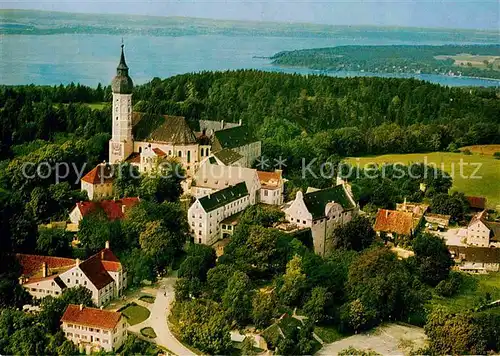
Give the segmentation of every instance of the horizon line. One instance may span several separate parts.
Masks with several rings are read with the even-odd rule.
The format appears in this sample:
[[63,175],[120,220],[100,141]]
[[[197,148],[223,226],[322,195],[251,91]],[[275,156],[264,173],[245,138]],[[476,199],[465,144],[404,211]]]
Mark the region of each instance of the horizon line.
[[[1,8],[0,12],[11,11],[53,13],[70,14],[93,15],[100,15],[104,16],[109,15],[119,15],[137,17],[175,19],[191,19],[215,21],[228,22],[250,23],[267,24],[294,25],[308,25],[334,27],[346,27],[361,28],[365,27],[393,29],[403,28],[407,29],[411,29],[446,30],[455,30],[475,32],[482,32],[497,33],[497,29],[477,28],[434,27],[399,25],[389,25],[361,24],[353,25],[345,24],[341,25],[321,23],[294,21],[280,21],[258,20],[244,20],[232,19],[210,18],[191,16],[175,16],[153,15],[135,14],[116,12],[91,12],[50,10],[31,9],[9,8]],[[4,20],[1,17],[0,20]]]

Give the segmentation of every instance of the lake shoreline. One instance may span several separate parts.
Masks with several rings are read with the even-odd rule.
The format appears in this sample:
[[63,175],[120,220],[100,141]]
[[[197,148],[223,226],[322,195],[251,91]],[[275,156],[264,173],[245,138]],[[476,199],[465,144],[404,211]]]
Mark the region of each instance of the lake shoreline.
[[[433,73],[423,72],[419,73],[403,72],[381,72],[359,71],[348,71],[325,69],[320,69],[303,66],[284,65],[271,62],[270,64],[274,66],[285,68],[294,69],[305,69],[313,71],[333,73],[338,72],[355,72],[367,74],[373,74],[378,77],[381,75],[387,75],[387,77],[396,78],[401,78],[397,76],[390,76],[393,74],[407,75],[412,77],[418,75],[424,74],[425,75],[436,75],[445,77],[450,78],[478,79],[498,82],[499,87],[500,85],[500,79],[496,78],[483,77],[467,76],[463,75],[457,76],[440,73]],[[259,59],[269,59],[272,57],[253,57]]]

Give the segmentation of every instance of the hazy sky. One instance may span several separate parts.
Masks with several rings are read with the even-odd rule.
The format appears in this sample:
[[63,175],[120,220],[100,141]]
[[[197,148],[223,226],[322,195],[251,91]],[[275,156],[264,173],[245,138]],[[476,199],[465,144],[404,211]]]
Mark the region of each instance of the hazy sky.
[[0,4],[1,8],[15,8],[98,13],[120,13],[165,16],[189,16],[222,19],[276,21],[285,22],[303,22],[346,25],[373,25],[491,29],[500,29],[500,0],[353,0],[324,0],[320,1],[306,0],[297,1],[269,0],[231,0],[225,1],[203,0],[145,0],[141,1],[121,0],[40,0],[36,1],[16,0],[2,0]]

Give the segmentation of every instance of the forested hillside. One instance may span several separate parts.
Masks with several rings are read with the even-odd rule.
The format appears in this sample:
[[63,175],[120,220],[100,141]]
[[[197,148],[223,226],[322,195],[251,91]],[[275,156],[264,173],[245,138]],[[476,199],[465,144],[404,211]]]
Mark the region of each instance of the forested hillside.
[[[134,93],[135,111],[184,115],[195,126],[198,119],[223,120],[235,122],[241,119],[264,142],[264,155],[292,157],[299,152],[309,152],[317,157],[334,154],[344,156],[371,154],[420,152],[455,149],[464,145],[499,143],[500,103],[498,89],[466,88],[449,88],[412,79],[364,78],[334,78],[326,76],[306,76],[243,70],[228,72],[207,72],[181,75],[163,80],[155,78],[149,83],[135,87]],[[66,87],[3,87],[0,92],[0,129],[1,155],[5,158],[12,154],[12,146],[36,139],[53,139],[57,133],[73,133],[87,138],[99,132],[110,133],[110,106],[100,111],[76,103],[110,101],[109,87],[93,89],[81,86],[70,85]]]
[[365,71],[377,73],[422,73],[445,74],[452,73],[468,76],[490,78],[500,78],[500,45],[444,45],[440,46],[420,45],[387,45],[385,46],[342,46],[326,48],[318,48],[280,52],[271,57],[274,64],[309,68],[333,71]]

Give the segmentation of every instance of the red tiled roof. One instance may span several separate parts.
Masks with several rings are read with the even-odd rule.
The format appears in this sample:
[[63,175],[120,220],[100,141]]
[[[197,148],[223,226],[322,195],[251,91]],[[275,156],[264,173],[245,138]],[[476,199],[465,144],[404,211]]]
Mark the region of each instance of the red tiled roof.
[[133,152],[126,160],[126,162],[131,163],[140,163],[140,154],[136,152]]
[[117,262],[107,261],[102,261],[103,266],[106,271],[111,272],[117,272],[121,270],[121,263]]
[[166,156],[166,153],[159,148],[154,148],[153,151],[156,155],[161,156]]
[[105,329],[114,329],[120,320],[122,314],[119,312],[108,311],[94,308],[84,307],[80,310],[80,306],[76,305],[70,304],[66,309],[61,319],[62,322],[71,323]]
[[116,262],[120,262],[119,260],[113,252],[108,248],[103,248],[99,253],[101,257],[101,260],[105,261]]
[[411,235],[412,231],[413,222],[413,214],[411,213],[384,209],[380,209],[377,214],[374,230],[376,231],[396,233],[402,235]]
[[114,281],[105,268],[100,258],[100,254],[99,253],[92,256],[80,264],[79,267],[82,271],[96,287],[99,290],[106,286]]
[[82,180],[88,183],[94,184],[113,183],[114,167],[108,164],[100,163],[83,177]]
[[105,200],[98,202],[92,202],[88,201],[82,202],[77,203],[77,206],[81,213],[83,217],[84,217],[93,212],[98,208],[102,208],[106,215],[109,220],[115,220],[124,218],[124,214],[122,208],[123,206],[127,210],[137,204],[140,200],[136,196],[131,198],[125,198],[118,200]]
[[257,171],[258,177],[262,185],[269,187],[274,187],[274,188],[278,187],[281,180],[281,172],[279,171],[271,172],[261,171]]
[[43,263],[46,263],[48,269],[57,269],[66,267],[70,267],[74,266],[76,262],[74,259],[57,257],[35,255],[23,254],[17,254],[17,258],[20,263],[22,267],[22,275],[26,276],[30,276],[35,274],[41,272]]
[[466,196],[466,198],[468,201],[471,208],[481,209],[485,209],[486,203],[486,198],[482,197],[472,196]]

